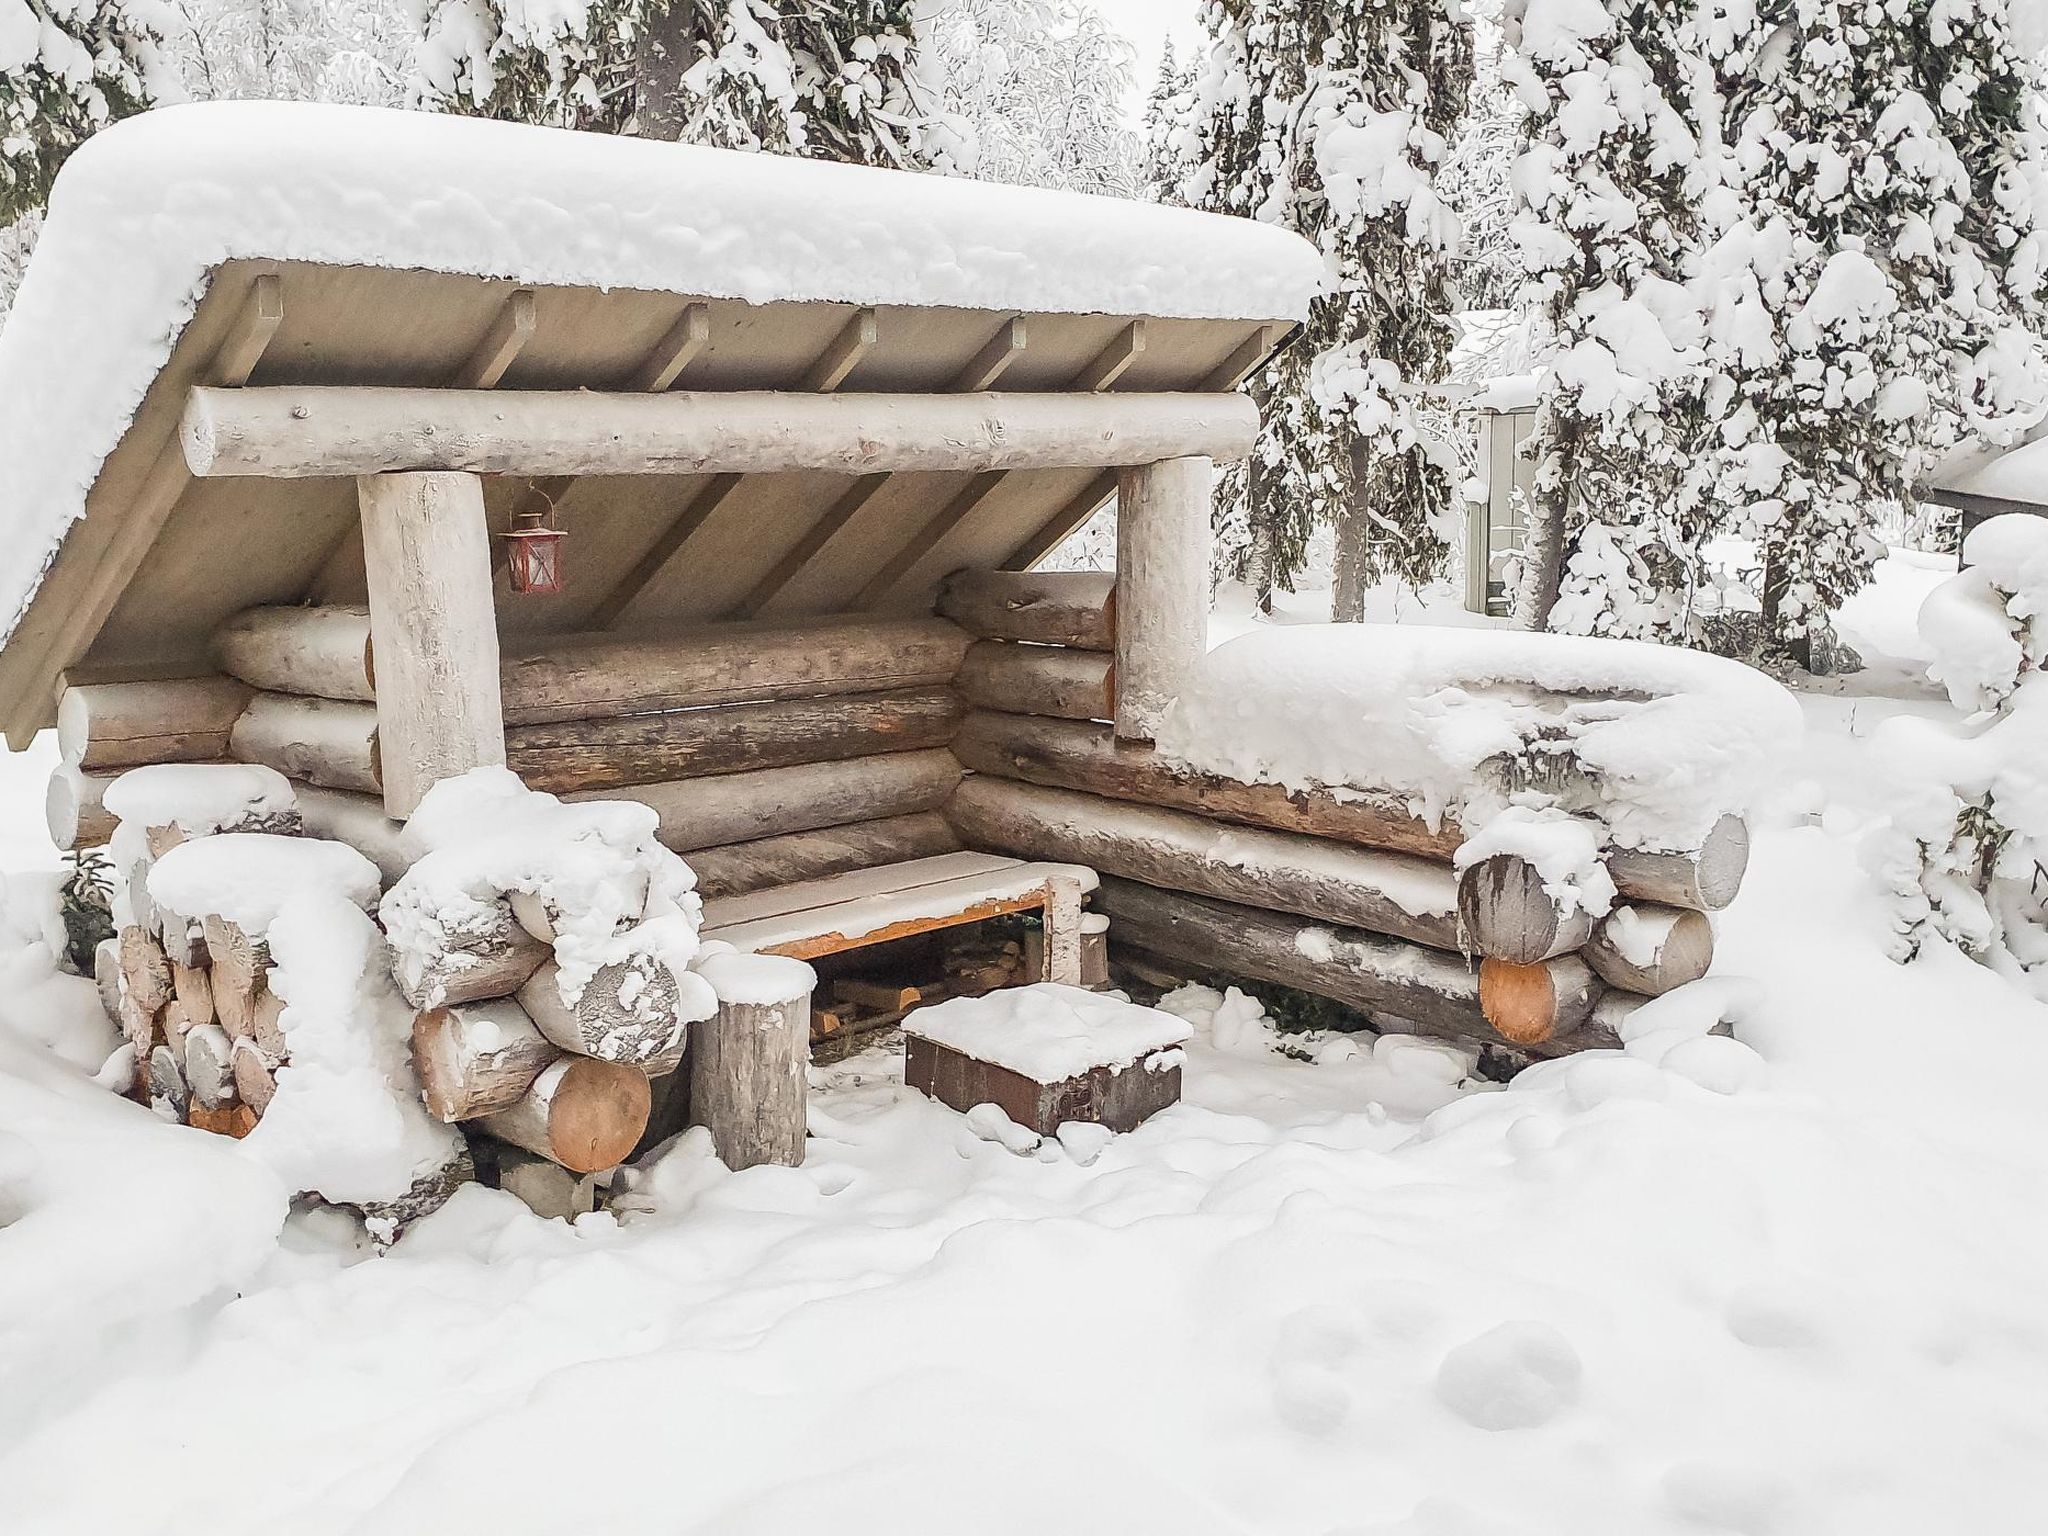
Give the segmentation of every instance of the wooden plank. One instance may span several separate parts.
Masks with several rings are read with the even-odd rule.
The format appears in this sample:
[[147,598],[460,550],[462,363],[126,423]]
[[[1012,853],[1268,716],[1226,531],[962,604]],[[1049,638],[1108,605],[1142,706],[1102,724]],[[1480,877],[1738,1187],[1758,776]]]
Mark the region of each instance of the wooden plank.
[[1279,344],[1286,328],[1270,324],[1257,327],[1201,384],[1201,389],[1221,391],[1234,390],[1255,370],[1260,366]]
[[1024,860],[1008,855],[964,851],[922,858],[705,902],[703,925],[707,930],[768,917],[782,916],[875,895],[911,890],[952,880],[990,875],[1019,868]]
[[872,308],[863,308],[856,311],[826,349],[814,362],[799,382],[798,389],[808,392],[828,392],[837,388],[876,344],[878,333],[876,313]]
[[852,949],[874,946],[917,935],[987,920],[994,917],[1041,910],[1047,901],[1046,893],[1042,890],[1023,897],[987,899],[945,914],[899,921],[850,935],[834,932],[768,946],[759,952],[807,960]]
[[464,389],[486,389],[494,387],[501,379],[535,331],[537,322],[536,295],[531,288],[519,288],[510,294],[477,347],[451,378],[452,387]]
[[668,390],[709,342],[709,304],[698,302],[687,305],[678,319],[632,375],[627,387],[640,392],[658,393]]
[[246,384],[264,354],[284,317],[282,277],[274,272],[257,275],[233,327],[217,352],[208,373],[214,384],[235,388]]
[[969,516],[996,488],[1005,476],[1001,470],[976,474],[963,489],[920,527],[855,595],[849,607],[857,611],[866,609],[886,595],[928,551]]
[[1025,317],[1017,314],[1001,324],[991,338],[948,385],[949,392],[974,392],[991,389],[1000,377],[1026,350],[1027,338]]
[[796,545],[769,570],[728,616],[734,619],[754,618],[813,562],[827,545],[873,498],[892,477],[886,474],[861,476],[801,537]]
[[1136,360],[1146,349],[1147,339],[1146,322],[1141,318],[1129,322],[1072,380],[1070,388],[1077,391],[1097,392],[1107,390]]
[[488,531],[480,482],[471,475],[429,473],[367,476],[358,480],[377,672],[378,743],[386,814],[408,817],[433,783],[479,766],[504,764],[504,732],[499,649],[489,571]]
[[745,949],[808,958],[1012,912],[1040,909],[1056,883],[1085,893],[1094,889],[1098,878],[1093,870],[1081,865],[1021,861],[1006,867],[900,889],[883,888],[849,900],[712,927],[708,921],[703,934]]
[[713,476],[684,506],[643,557],[594,605],[587,618],[586,627],[599,630],[608,629],[704,523],[737,489],[743,476],[729,473]]
[[1031,568],[1096,515],[1118,488],[1119,478],[1117,470],[1109,470],[1098,476],[1081,492],[1038,528],[1031,537],[1003,562],[1003,570],[1022,570]]

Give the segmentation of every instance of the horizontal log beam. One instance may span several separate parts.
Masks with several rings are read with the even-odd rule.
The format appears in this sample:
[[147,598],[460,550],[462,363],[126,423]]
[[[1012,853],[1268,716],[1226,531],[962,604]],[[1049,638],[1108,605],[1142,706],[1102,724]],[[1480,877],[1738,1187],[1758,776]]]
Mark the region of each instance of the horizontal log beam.
[[1113,656],[1105,652],[997,641],[978,641],[968,649],[955,683],[965,701],[982,709],[1002,709],[1030,716],[1086,721],[1108,721],[1114,712],[1115,684]]
[[188,398],[181,428],[184,462],[196,476],[327,477],[429,470],[515,475],[705,474],[822,471],[850,474],[1126,466],[1196,455],[1231,461],[1248,454],[1257,433],[1257,409],[1248,397],[1235,394],[890,394],[505,392],[383,387],[305,386],[229,389],[200,386]]
[[746,893],[819,879],[867,868],[956,852],[961,844],[947,821],[934,811],[847,824],[692,851],[687,861],[698,877],[698,891],[707,898]]
[[947,577],[938,597],[937,611],[981,638],[1066,646],[1108,653],[1114,646],[1114,573],[1090,571],[1028,571],[960,570]]

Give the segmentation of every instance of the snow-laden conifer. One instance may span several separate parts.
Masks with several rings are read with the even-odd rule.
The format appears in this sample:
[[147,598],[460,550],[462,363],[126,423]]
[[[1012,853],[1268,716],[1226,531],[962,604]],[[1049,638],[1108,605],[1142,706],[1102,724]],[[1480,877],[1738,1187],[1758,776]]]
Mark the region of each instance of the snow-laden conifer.
[[0,223],[10,223],[42,207],[62,161],[87,137],[112,122],[143,109],[175,86],[162,68],[160,19],[153,7],[124,0],[6,0],[0,7]]

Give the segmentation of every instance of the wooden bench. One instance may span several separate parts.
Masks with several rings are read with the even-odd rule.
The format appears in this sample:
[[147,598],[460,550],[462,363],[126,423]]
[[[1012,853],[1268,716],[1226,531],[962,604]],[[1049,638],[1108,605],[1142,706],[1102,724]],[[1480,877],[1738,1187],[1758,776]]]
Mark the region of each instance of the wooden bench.
[[807,960],[1012,913],[1040,913],[1044,927],[1042,980],[1081,984],[1082,903],[1098,884],[1097,874],[1086,866],[1026,861],[1001,855],[959,852],[870,868],[838,876],[706,901],[702,934],[745,951],[777,954]]

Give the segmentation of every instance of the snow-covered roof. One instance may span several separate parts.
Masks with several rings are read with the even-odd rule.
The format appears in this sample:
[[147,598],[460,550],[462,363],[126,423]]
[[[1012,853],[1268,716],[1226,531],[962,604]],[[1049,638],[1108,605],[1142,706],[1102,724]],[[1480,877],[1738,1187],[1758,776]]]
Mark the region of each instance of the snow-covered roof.
[[2048,507],[2048,436],[1963,463],[1943,465],[1932,478],[1935,491]]
[[[791,388],[858,306],[879,310],[878,338],[845,389],[939,389],[987,344],[997,317],[1027,316],[1030,341],[1002,388],[1067,388],[1133,317],[1146,320],[1148,343],[1116,388],[1198,388],[1257,331],[1301,319],[1323,276],[1321,260],[1301,239],[1259,223],[1118,200],[437,115],[295,103],[207,103],[151,112],[96,135],[66,166],[0,346],[0,617],[12,639],[0,663],[0,713],[16,735],[61,666],[184,646],[241,605],[306,597],[353,516],[344,487],[316,480],[264,503],[295,518],[292,555],[271,557],[247,487],[179,489],[162,534],[204,551],[205,566],[169,554],[150,593],[118,580],[118,608],[68,655],[40,656],[55,618],[27,609],[53,559],[68,603],[119,572],[120,519],[165,489],[147,474],[190,383],[203,380],[259,272],[283,276],[286,315],[250,382],[446,384],[487,334],[514,286],[536,290],[539,325],[500,388],[620,388],[679,318],[679,297],[712,300],[711,333],[688,388]],[[1018,546],[1090,477],[1022,474],[983,512],[952,563],[998,563],[1002,541]],[[574,495],[606,498],[608,553],[632,565],[633,507],[652,493],[601,481],[581,484]],[[245,577],[220,571],[221,538],[239,539]],[[644,618],[710,617],[656,595]],[[574,627],[567,609],[521,616],[537,628]],[[784,495],[777,523],[801,531]],[[797,594],[793,614],[819,607]]]

